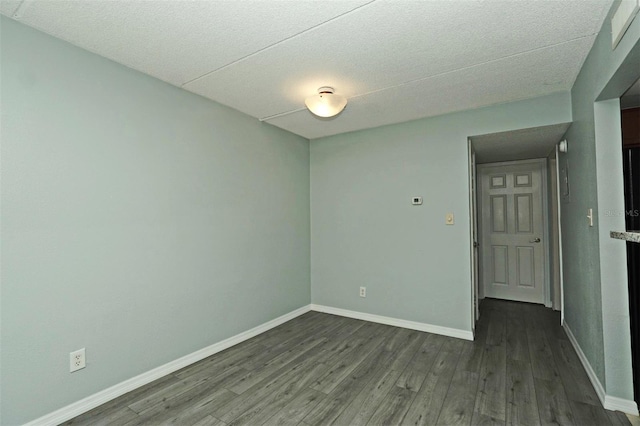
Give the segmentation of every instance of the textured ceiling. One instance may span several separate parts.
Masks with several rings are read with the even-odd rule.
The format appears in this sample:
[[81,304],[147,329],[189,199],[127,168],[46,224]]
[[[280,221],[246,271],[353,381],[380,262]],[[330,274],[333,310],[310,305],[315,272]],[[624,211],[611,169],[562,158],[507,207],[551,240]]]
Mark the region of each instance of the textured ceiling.
[[533,158],[545,158],[554,150],[556,145],[562,138],[570,126],[570,123],[559,124],[477,136],[471,137],[476,156],[477,164],[497,162],[521,160]]
[[[154,1],[68,0],[0,0],[0,13],[100,55],[226,105],[309,139],[569,90],[610,7],[613,0],[451,0],[393,1],[389,0],[207,1],[158,0]],[[304,98],[316,93],[318,86],[330,85],[350,100],[345,112],[332,119],[318,119],[304,109]]]
[[620,99],[621,107],[623,109],[640,107],[640,79],[638,79],[624,94]]
[[640,79],[636,81],[634,85],[631,86],[623,96],[635,96],[640,95]]

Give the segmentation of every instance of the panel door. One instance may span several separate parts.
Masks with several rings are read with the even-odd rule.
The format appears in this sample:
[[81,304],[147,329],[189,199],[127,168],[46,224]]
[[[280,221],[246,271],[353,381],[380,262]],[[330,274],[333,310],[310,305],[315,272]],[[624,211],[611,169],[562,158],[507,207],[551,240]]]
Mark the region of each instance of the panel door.
[[480,170],[481,232],[482,282],[485,297],[540,303],[544,303],[545,269],[545,255],[542,240],[546,234],[544,228],[542,178],[543,169],[540,162],[523,162],[523,163],[495,166],[483,166]]

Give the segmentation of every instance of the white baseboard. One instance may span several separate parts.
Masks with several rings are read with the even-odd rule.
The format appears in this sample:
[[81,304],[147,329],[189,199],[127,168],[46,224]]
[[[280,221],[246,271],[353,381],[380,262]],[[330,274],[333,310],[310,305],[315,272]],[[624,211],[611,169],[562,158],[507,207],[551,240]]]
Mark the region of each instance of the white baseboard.
[[605,403],[602,405],[608,410],[619,411],[636,416],[640,415],[638,409],[636,402],[632,400],[628,400],[608,395],[605,395]]
[[331,314],[378,323],[393,326],[431,333],[457,338],[473,341],[473,332],[469,331],[439,326],[423,323],[399,319],[354,311],[331,307],[320,305],[312,304],[310,310]]
[[628,414],[638,416],[638,408],[636,402],[632,400],[628,400],[607,395],[603,386],[594,371],[567,323],[563,321],[563,326],[571,343],[575,350],[595,390],[597,395],[605,409],[615,411],[621,411]]
[[126,393],[145,385],[155,380],[224,350],[267,331],[303,314],[310,311],[310,304],[300,308],[251,329],[209,346],[175,360],[110,387],[106,389],[39,418],[28,423],[24,426],[57,425],[99,406]]

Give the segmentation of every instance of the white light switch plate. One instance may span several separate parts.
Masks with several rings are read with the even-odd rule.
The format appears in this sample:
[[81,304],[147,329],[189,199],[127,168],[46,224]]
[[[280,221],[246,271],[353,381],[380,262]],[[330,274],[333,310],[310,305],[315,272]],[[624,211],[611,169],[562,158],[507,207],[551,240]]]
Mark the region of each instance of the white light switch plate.
[[454,223],[454,214],[452,213],[447,213],[445,216],[445,223],[448,225],[453,225]]

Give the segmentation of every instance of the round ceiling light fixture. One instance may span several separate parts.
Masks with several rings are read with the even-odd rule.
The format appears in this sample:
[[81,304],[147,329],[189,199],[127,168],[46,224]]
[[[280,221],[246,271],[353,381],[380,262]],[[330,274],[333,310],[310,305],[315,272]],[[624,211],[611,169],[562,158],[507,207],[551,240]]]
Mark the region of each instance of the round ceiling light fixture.
[[341,95],[337,95],[332,87],[320,87],[318,90],[318,94],[305,99],[305,105],[315,115],[326,118],[335,116],[341,112],[345,107],[347,103],[347,99]]

